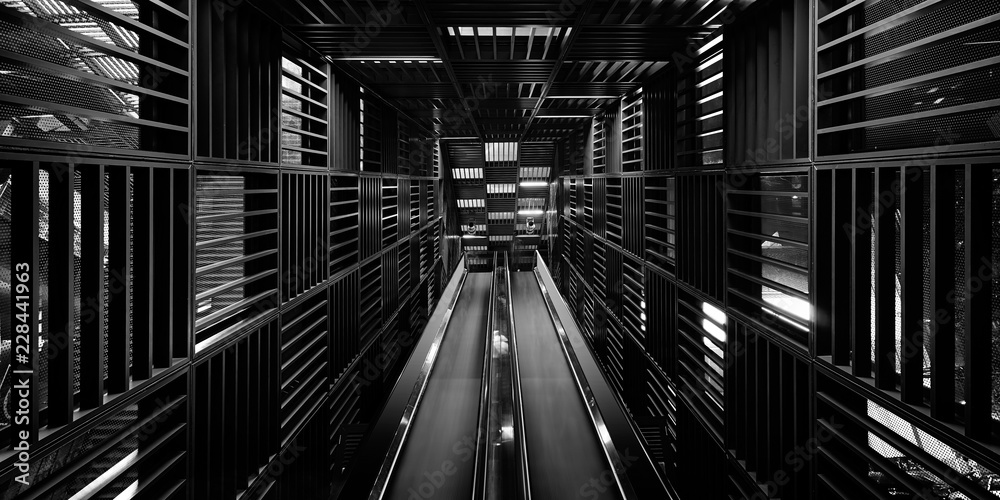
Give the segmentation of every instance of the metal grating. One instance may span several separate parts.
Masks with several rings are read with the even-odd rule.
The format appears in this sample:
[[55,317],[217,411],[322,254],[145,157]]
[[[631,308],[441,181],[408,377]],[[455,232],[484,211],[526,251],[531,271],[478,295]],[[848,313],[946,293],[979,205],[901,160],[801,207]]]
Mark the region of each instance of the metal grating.
[[281,143],[282,151],[281,160],[283,165],[304,165],[327,169],[327,133],[328,129],[327,116],[327,81],[325,65],[304,58],[300,58],[286,52],[282,59],[282,90]]
[[[73,2],[72,6],[56,1],[34,2],[7,1],[0,5],[0,45],[9,51],[0,63],[0,144],[17,147],[32,146],[53,149],[91,148],[104,152],[134,150],[186,156],[188,152],[188,26],[187,5],[171,5],[176,3],[107,6],[97,2]],[[154,16],[162,16],[163,23],[153,21]]]
[[270,173],[256,172],[234,173],[199,169],[196,178],[195,199],[197,203],[195,269],[196,298],[195,333],[196,344],[218,339],[235,332],[258,316],[277,306],[278,278],[278,213],[277,209],[278,177]]
[[[937,2],[912,3],[903,1],[886,2],[871,19],[864,17],[868,10],[857,8],[839,9],[819,20],[823,33],[818,40],[818,139],[819,155],[829,156],[935,147],[944,143],[958,149],[976,149],[983,143],[997,142],[998,138],[987,124],[994,113],[987,110],[1000,106],[1000,98],[990,76],[997,66],[1000,53],[995,42],[1000,25],[997,3],[960,0],[944,5]],[[834,11],[829,2],[821,2],[824,10]]]

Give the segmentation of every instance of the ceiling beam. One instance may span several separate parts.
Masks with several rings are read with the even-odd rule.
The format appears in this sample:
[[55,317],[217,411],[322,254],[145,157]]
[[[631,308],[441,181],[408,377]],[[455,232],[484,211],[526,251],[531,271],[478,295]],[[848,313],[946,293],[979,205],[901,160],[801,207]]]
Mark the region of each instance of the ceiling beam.
[[533,123],[559,72],[580,31],[580,29],[587,14],[596,2],[596,0],[586,0],[584,4],[580,6],[572,30],[569,34],[552,69],[550,76],[542,88],[538,101],[522,131],[519,142],[524,140]]
[[448,76],[452,83],[461,102],[464,110],[481,140],[485,141],[483,133],[481,129],[477,123],[459,82],[456,76],[446,48],[439,32],[439,28],[431,18],[430,13],[426,5],[424,0],[412,0],[416,6],[422,21],[425,25],[433,42]]

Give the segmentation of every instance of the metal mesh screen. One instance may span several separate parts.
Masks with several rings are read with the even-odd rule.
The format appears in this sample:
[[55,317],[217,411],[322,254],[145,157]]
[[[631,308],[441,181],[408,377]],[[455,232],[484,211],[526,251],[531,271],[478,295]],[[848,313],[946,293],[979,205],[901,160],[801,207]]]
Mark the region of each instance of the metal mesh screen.
[[10,168],[0,169],[0,227],[0,296],[0,352],[0,364],[3,368],[0,372],[0,430],[6,429],[12,421],[10,412],[11,366],[11,360],[12,338],[8,336],[8,332],[12,332],[11,319],[11,242],[11,191]]
[[993,169],[992,206],[991,263],[993,267],[990,271],[992,286],[991,308],[992,322],[992,363],[991,370],[993,382],[992,387],[992,419],[1000,422],[1000,278],[997,274],[996,266],[1000,259],[1000,169]]
[[967,338],[965,330],[965,303],[966,299],[964,283],[966,279],[964,246],[965,242],[965,187],[964,176],[957,174],[955,189],[955,233],[956,241],[954,286],[955,294],[955,318],[954,322],[955,334],[955,397],[957,402],[963,402],[965,398],[965,357]]
[[[245,212],[244,197],[240,194],[222,194],[216,190],[231,190],[238,191],[244,188],[244,178],[240,176],[218,176],[198,175],[198,189],[212,192],[211,196],[199,196],[197,206],[199,218]],[[244,234],[244,221],[240,218],[218,220],[199,220],[196,230],[198,242],[233,238],[237,238]],[[196,253],[196,267],[199,268],[231,259],[238,258],[244,255],[244,240],[237,239],[226,243],[205,248]],[[237,286],[225,292],[196,303],[196,318],[202,318],[238,302],[244,297],[244,286]],[[238,280],[243,277],[243,265],[232,265],[197,280],[196,293],[200,294],[212,289]]]
[[[0,2],[0,45],[15,54],[0,65],[0,129],[2,138],[43,141],[58,147],[75,144],[128,150],[149,149],[172,153],[186,152],[186,111],[187,99],[185,87],[188,48],[185,41],[187,20],[161,19],[151,11],[173,18],[176,12],[145,4],[141,6],[149,15],[140,16],[140,7],[130,2],[63,2],[56,0],[26,2],[7,0]],[[126,21],[112,22],[115,16],[122,16]]]
[[[924,168],[922,174],[922,269],[922,277],[921,284],[923,292],[922,297],[923,316],[922,331],[924,339],[929,339],[932,331],[931,326],[935,316],[932,312],[931,305],[931,260],[930,256],[931,240],[930,236],[931,226],[931,213],[930,209],[931,189],[931,182],[929,169]],[[931,358],[929,354],[929,340],[923,344],[923,370],[922,385],[929,388],[931,384],[930,373]]]

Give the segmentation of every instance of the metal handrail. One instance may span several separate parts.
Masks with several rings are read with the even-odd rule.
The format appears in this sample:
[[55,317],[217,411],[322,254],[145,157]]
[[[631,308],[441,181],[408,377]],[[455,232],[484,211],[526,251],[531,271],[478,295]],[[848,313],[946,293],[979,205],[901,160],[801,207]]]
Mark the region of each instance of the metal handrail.
[[462,260],[463,272],[461,281],[454,294],[450,299],[440,326],[436,332],[416,380],[400,421],[369,497],[369,500],[382,500],[387,489],[392,473],[395,468],[407,438],[411,424],[424,394],[445,334],[451,319],[454,309],[463,290],[468,274],[467,262],[464,256]]
[[552,297],[543,280],[542,272],[548,275],[548,269],[536,250],[536,265],[534,273],[544,299],[548,313],[556,329],[563,353],[571,369],[575,383],[588,410],[588,414],[597,434],[606,458],[611,467],[611,471],[614,476],[620,492],[623,498],[628,499],[638,498],[628,476],[624,474],[625,466],[613,442],[602,414],[596,403],[590,384],[586,378],[578,357],[570,342],[565,328],[556,310]]
[[484,360],[481,395],[477,430],[476,451],[476,459],[473,483],[473,493],[472,498],[478,500],[485,498],[489,470],[488,463],[489,447],[487,443],[489,439],[489,422],[492,393],[490,389],[491,384],[490,375],[492,371],[494,310],[495,306],[497,278],[496,271],[498,254],[494,252],[493,260],[494,264],[493,277],[491,284],[486,333],[487,339],[484,350]]

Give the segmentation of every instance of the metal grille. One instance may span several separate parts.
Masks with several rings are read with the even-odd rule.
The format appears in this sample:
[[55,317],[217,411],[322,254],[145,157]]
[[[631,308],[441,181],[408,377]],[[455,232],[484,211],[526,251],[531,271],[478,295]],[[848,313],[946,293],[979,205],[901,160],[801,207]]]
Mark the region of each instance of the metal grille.
[[321,64],[287,53],[282,59],[282,164],[313,166],[327,168],[327,111],[326,71]]
[[356,263],[359,255],[359,204],[358,179],[354,177],[347,177],[330,175],[330,218],[328,230],[330,254],[329,259],[331,276]]
[[643,148],[643,112],[645,107],[643,103],[643,89],[641,88],[623,99],[622,104],[621,124],[622,130],[622,172],[642,171],[644,167]]
[[1000,421],[1000,276],[996,271],[997,263],[1000,263],[1000,169],[994,168],[993,173],[992,198],[992,208],[991,267],[990,271],[992,286],[991,308],[992,328],[991,334],[992,356],[992,407],[991,416],[994,421]]
[[[593,125],[593,174],[602,174],[606,172],[607,166],[607,151],[608,133],[605,115],[602,114],[594,118]],[[572,172],[575,173],[583,173],[581,172]]]
[[606,237],[609,242],[617,246],[621,247],[623,242],[623,198],[622,185],[623,179],[619,178],[606,178]]
[[[999,137],[990,130],[988,123],[1000,102],[994,75],[1000,50],[995,43],[1000,25],[997,1],[915,2],[907,0],[892,0],[866,6],[864,14],[873,13],[868,19],[856,8],[843,9],[822,18],[818,51],[818,147],[820,156],[910,149],[926,147],[973,148],[957,146],[995,142]],[[834,1],[824,7],[836,10]]]
[[659,177],[644,177],[645,189],[643,198],[645,206],[645,257],[647,266],[652,265],[668,272],[673,272],[676,255],[676,182],[675,178]]
[[0,326],[6,338],[0,338],[0,363],[3,367],[3,371],[0,375],[0,431],[5,431],[11,424],[10,404],[13,399],[10,394],[13,376],[10,372],[12,355],[12,338],[8,336],[6,332],[12,332],[11,295],[11,209],[13,184],[10,176],[11,172],[9,168],[2,168],[0,172],[0,274],[0,290],[3,294],[0,298]]
[[724,434],[725,424],[724,406],[725,402],[724,382],[725,352],[727,348],[727,341],[725,321],[714,319],[705,312],[706,307],[716,307],[689,293],[678,291],[677,308],[677,377],[685,385],[692,389],[686,393],[690,404],[698,408],[698,413],[704,416],[703,423],[716,434],[720,442]]
[[[954,272],[955,282],[955,348],[954,352],[955,376],[955,401],[961,403],[965,401],[965,357],[968,332],[965,330],[966,290],[962,284],[966,282],[966,263],[965,252],[957,251],[955,255],[955,267]],[[956,176],[954,218],[955,224],[956,248],[962,248],[965,243],[965,208],[966,204],[965,193],[965,180],[963,176]]]
[[724,125],[723,102],[723,53],[721,41],[722,35],[718,35],[719,42],[710,41],[702,45],[709,48],[700,52],[693,66],[677,79],[676,90],[676,163],[678,167],[703,166],[721,164],[723,160],[722,130]]
[[271,174],[246,172],[238,174],[199,170],[196,178],[195,197],[197,210],[196,225],[196,312],[195,317],[196,343],[234,333],[245,323],[277,306],[278,278],[278,176]]
[[323,402],[328,390],[328,360],[329,352],[327,344],[328,334],[327,326],[328,312],[327,291],[323,291],[296,303],[294,307],[282,311],[280,376],[281,414],[281,444],[286,445],[306,422],[313,409]]
[[[188,59],[187,32],[188,18],[182,11],[151,4],[65,3],[53,0],[41,2],[3,2],[0,7],[0,44],[11,52],[0,65],[0,119],[1,141],[13,146],[24,146],[24,140],[37,141],[47,147],[65,149],[82,145],[123,150],[146,150],[164,153],[187,154],[187,69]],[[161,15],[163,22],[152,21]]]
[[800,342],[805,342],[811,317],[809,303],[809,218],[810,176],[803,172],[790,172],[785,174],[762,174],[746,179],[731,179],[728,191],[730,226],[729,247],[729,290],[735,307],[760,320],[760,326],[786,334]]

